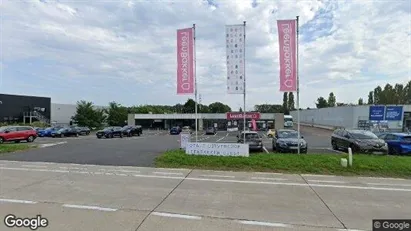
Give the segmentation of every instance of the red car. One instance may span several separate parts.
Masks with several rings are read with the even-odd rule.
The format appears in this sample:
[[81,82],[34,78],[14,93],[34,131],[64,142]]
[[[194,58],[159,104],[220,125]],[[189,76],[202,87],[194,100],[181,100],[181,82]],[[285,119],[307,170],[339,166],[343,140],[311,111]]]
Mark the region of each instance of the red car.
[[37,137],[37,132],[32,127],[28,126],[7,126],[3,127],[0,127],[0,144],[6,142],[11,141],[18,142],[22,141],[33,142]]

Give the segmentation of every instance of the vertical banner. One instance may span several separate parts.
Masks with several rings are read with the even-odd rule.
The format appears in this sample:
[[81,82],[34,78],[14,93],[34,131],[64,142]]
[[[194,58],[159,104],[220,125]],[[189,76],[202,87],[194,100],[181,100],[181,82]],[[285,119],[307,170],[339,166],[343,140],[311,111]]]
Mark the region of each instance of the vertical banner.
[[280,92],[293,92],[297,91],[297,72],[296,41],[296,20],[279,20],[277,21],[279,40],[279,44],[280,82]]
[[186,28],[177,30],[177,95],[186,94],[194,94],[194,82],[195,84],[194,77],[194,47],[193,28]]
[[244,84],[245,78],[244,74],[245,56],[244,52],[245,50],[245,43],[244,38],[245,30],[245,26],[241,24],[242,25],[226,25],[226,54],[227,76],[227,94],[244,94]]
[[257,131],[257,127],[256,120],[254,119],[252,119],[251,123],[252,121],[252,129],[253,131]]

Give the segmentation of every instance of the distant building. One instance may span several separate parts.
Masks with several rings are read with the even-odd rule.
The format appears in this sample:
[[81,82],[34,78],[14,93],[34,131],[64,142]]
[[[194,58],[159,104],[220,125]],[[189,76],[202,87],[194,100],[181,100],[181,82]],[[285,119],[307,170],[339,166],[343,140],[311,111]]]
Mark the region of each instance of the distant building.
[[50,122],[51,112],[51,98],[47,97],[31,96],[20,95],[0,94],[0,122],[5,123],[19,123],[24,122],[28,123],[36,121],[46,122]]

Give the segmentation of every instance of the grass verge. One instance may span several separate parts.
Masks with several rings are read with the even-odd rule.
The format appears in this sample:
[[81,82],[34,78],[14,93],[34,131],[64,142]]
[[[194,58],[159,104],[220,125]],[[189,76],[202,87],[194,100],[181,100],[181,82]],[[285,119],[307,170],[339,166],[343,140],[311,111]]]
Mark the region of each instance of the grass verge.
[[189,168],[200,169],[221,170],[244,171],[273,172],[293,173],[300,174],[306,173],[315,174],[327,174],[351,176],[367,176],[394,177],[411,178],[411,157],[401,156],[388,156],[366,155],[357,154],[353,156],[353,166],[344,168],[340,165],[340,158],[348,158],[348,155],[312,154],[307,155],[271,153],[269,154],[251,154],[250,157],[231,157],[209,156],[203,156],[187,155],[183,150],[171,150],[156,158],[155,163],[156,167],[171,168]]
[[5,143],[7,144],[0,144],[0,154],[9,153],[24,150],[28,149],[33,148],[33,145],[25,144],[9,144]]

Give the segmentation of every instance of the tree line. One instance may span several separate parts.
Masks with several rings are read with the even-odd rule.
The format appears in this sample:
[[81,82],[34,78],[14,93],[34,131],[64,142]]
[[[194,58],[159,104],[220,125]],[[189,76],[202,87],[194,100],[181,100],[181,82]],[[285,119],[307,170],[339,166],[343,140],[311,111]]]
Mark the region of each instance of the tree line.
[[359,98],[356,104],[352,103],[347,104],[345,103],[340,103],[336,101],[336,97],[332,91],[326,100],[324,97],[319,97],[315,103],[317,108],[323,108],[339,106],[354,105],[387,105],[394,104],[392,105],[405,104],[411,104],[411,80],[405,85],[396,83],[394,86],[388,83],[383,88],[380,86],[378,86],[368,93],[368,99],[366,103],[363,98]]

